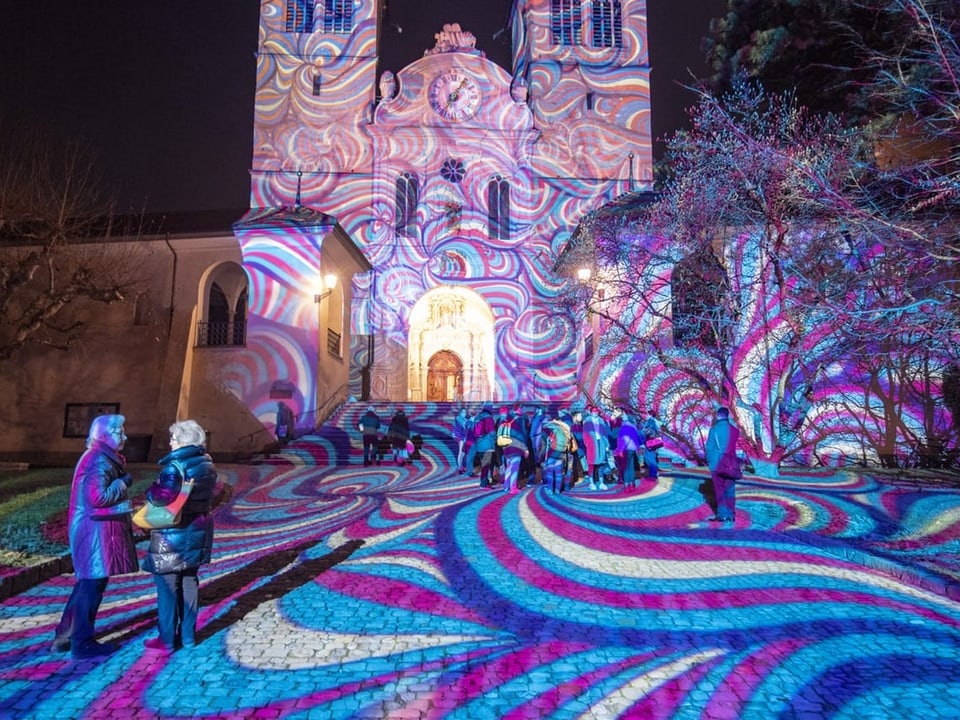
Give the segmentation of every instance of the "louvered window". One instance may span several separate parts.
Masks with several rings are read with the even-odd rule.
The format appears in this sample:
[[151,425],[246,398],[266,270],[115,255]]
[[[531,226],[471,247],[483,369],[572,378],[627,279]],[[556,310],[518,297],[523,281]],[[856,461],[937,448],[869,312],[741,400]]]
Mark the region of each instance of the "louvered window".
[[554,45],[580,45],[582,32],[582,12],[579,0],[551,0],[551,27]]
[[617,0],[594,0],[592,6],[593,36],[592,41],[594,47],[622,47],[623,42],[622,11],[621,3]]
[[353,0],[327,0],[324,7],[323,26],[324,32],[329,33],[349,34],[353,28]]
[[286,32],[294,32],[309,33],[313,32],[314,12],[314,4],[313,0],[287,0],[286,5],[286,23],[285,28]]

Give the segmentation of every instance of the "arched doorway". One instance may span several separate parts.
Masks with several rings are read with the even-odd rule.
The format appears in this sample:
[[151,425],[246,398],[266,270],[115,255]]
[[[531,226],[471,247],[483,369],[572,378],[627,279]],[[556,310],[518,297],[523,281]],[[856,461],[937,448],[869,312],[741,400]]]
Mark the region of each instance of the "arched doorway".
[[434,354],[428,362],[427,381],[427,401],[438,402],[458,402],[463,400],[463,365],[459,357],[454,353],[447,350],[443,350]]
[[495,348],[494,318],[490,307],[479,293],[464,286],[442,286],[426,292],[415,305],[410,314],[408,357],[409,366],[408,385],[408,398],[413,401],[434,400],[473,402],[491,399],[493,395]]

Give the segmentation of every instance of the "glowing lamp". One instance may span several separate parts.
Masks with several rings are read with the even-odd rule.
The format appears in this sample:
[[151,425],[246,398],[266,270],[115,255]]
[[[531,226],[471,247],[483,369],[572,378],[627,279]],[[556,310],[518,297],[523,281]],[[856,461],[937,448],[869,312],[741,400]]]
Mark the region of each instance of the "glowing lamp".
[[336,274],[328,273],[323,276],[321,292],[314,295],[314,302],[319,303],[324,299],[329,296],[335,287],[338,279]]

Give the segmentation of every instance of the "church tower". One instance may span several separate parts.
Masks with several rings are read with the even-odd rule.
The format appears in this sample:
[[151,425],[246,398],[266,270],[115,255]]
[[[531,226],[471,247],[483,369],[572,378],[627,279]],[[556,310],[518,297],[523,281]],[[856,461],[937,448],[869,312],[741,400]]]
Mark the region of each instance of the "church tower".
[[[262,0],[250,213],[269,208],[304,208],[323,215],[322,226],[350,239],[372,269],[352,276],[349,313],[351,391],[358,397],[396,401],[569,400],[577,395],[577,372],[584,358],[579,329],[551,303],[564,283],[550,269],[584,215],[628,191],[649,189],[652,179],[645,4],[642,0],[516,0],[512,11],[513,67],[509,71],[487,58],[469,28],[438,19],[434,46],[405,68],[377,71],[379,4],[376,0]],[[324,256],[322,239],[301,243],[303,221],[287,240],[277,257],[290,257],[293,246],[310,245],[319,258],[262,270],[270,262],[269,239],[258,235],[256,253],[244,251],[244,263],[268,279],[303,270]],[[312,282],[306,275],[291,284]],[[292,376],[304,368],[286,368]]]

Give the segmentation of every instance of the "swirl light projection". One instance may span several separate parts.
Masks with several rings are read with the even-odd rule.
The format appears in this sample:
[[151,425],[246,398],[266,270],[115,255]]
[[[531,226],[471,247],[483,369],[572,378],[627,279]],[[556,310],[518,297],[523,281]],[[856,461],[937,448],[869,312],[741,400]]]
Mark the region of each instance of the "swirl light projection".
[[[740,486],[736,528],[715,528],[696,488],[704,473],[670,474],[632,494],[575,490],[555,497],[536,487],[510,497],[455,474],[451,448],[428,433],[422,460],[407,466],[362,467],[356,438],[352,466],[331,466],[323,439],[299,449],[322,464],[243,469],[231,507],[218,514],[214,563],[203,571],[200,645],[164,659],[143,655],[142,640],[155,633],[154,589],[146,573],[113,579],[99,619],[100,631],[123,642],[121,650],[98,665],[74,663],[47,650],[73,580],[64,575],[4,602],[0,619],[0,713],[21,717],[238,718],[263,717],[589,718],[953,717],[960,702],[960,604],[938,591],[957,579],[960,496],[953,490],[897,488],[847,476],[746,481]],[[413,428],[442,429],[428,407],[410,405]],[[344,429],[356,419],[359,409],[340,418]]]
[[[291,399],[295,416],[316,410],[319,315],[313,296],[319,274],[322,240],[334,227],[334,218],[302,208],[290,210],[267,210],[250,213],[233,228],[239,240],[249,281],[249,309],[245,352],[227,358],[220,370],[220,381],[266,425],[273,424],[276,413],[276,400],[271,398],[270,389],[276,379],[286,380],[297,388],[297,396]],[[300,417],[305,424],[312,422],[312,417]]]
[[[559,289],[551,265],[585,213],[652,179],[644,2],[624,2],[624,48],[586,49],[576,59],[582,68],[550,77],[547,64],[521,70],[530,74],[530,99],[513,89],[515,79],[468,43],[456,46],[465,33],[444,33],[435,50],[384,80],[390,92],[376,103],[376,3],[364,0],[353,7],[357,24],[352,35],[284,33],[282,3],[265,1],[262,12],[251,201],[252,208],[290,206],[297,195],[305,205],[334,216],[375,268],[372,277],[354,280],[351,333],[376,336],[372,377],[390,398],[406,399],[405,375],[393,371],[406,365],[410,310],[425,293],[445,284],[465,284],[482,295],[496,320],[495,397],[506,398],[537,392],[554,400],[574,397],[580,352],[574,327],[554,314],[552,303]],[[429,102],[431,81],[453,70],[470,79],[483,95],[476,112],[454,119],[442,115]],[[395,229],[396,180],[404,172],[416,179],[419,193],[414,237],[399,236]],[[509,239],[491,239],[488,224],[488,185],[497,178],[508,181],[510,202]],[[539,23],[550,3],[525,3]],[[351,347],[351,357],[369,356],[364,338]],[[586,92],[596,94],[594,109],[584,109]],[[540,56],[567,51],[543,45]],[[443,167],[458,167],[457,177],[444,176]],[[538,383],[523,380],[536,371]]]
[[[912,361],[917,378],[928,369],[927,387],[917,382],[912,395],[895,385],[886,371],[861,366],[858,358],[837,362],[838,316],[822,308],[811,310],[791,301],[789,285],[785,292],[778,288],[769,263],[762,262],[761,237],[742,232],[727,244],[730,290],[738,314],[724,326],[730,337],[730,354],[723,369],[714,355],[694,346],[674,347],[669,322],[669,279],[673,269],[661,261],[672,252],[664,240],[632,235],[622,241],[647,247],[650,253],[630,264],[632,274],[610,293],[612,307],[607,311],[630,329],[626,332],[600,327],[600,349],[584,376],[584,385],[600,389],[599,396],[631,401],[637,407],[656,408],[670,435],[691,443],[686,455],[700,454],[723,388],[733,385],[736,394],[731,409],[743,433],[740,447],[754,462],[775,468],[788,453],[801,462],[818,461],[840,463],[863,459],[875,460],[886,441],[884,408],[896,406],[896,424],[924,439],[930,427],[950,438],[951,416],[944,403],[930,404],[929,397],[941,397],[938,372],[930,356]],[[808,416],[798,428],[787,410],[792,391],[809,385],[813,389]],[[642,286],[646,301],[654,305],[663,300],[656,313],[638,313],[626,302]],[[890,364],[910,365],[909,353]],[[868,351],[863,361],[867,366],[872,359]]]

